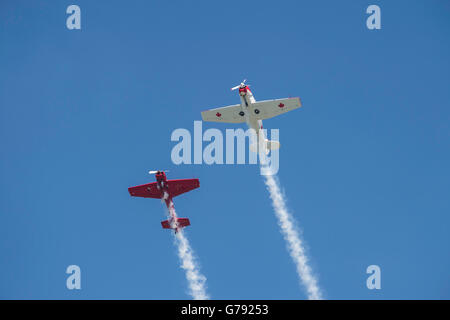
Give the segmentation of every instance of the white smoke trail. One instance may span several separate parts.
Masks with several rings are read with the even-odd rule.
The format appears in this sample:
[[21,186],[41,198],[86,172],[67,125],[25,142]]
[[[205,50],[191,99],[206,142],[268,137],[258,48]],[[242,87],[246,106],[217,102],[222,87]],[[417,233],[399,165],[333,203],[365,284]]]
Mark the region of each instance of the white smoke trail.
[[178,255],[181,261],[181,266],[185,271],[187,280],[188,280],[190,291],[191,296],[196,300],[205,300],[210,299],[206,292],[205,286],[206,278],[199,270],[198,264],[194,258],[193,250],[190,245],[188,240],[181,229],[175,236],[175,240],[177,244],[178,250]]
[[[185,270],[186,278],[188,282],[190,293],[194,300],[205,300],[210,299],[206,292],[206,277],[200,272],[200,268],[195,258],[194,252],[190,244],[188,239],[181,228],[174,236],[176,247],[177,245],[177,253],[181,263],[181,268]],[[168,212],[169,210],[169,219],[173,217],[172,225],[175,223],[177,215],[174,206],[172,202],[170,202]]]
[[318,300],[322,299],[322,295],[318,285],[317,281],[310,268],[303,244],[297,229],[296,228],[294,219],[288,210],[284,198],[284,196],[280,189],[278,180],[275,175],[271,174],[267,164],[265,138],[260,130],[258,142],[259,155],[261,164],[261,172],[265,172],[265,183],[269,192],[273,207],[282,233],[284,238],[287,242],[289,252],[296,266],[297,272],[302,284],[306,289],[309,300]]
[[294,221],[292,216],[287,209],[283,195],[280,190],[277,179],[270,175],[265,175],[265,183],[269,191],[273,206],[284,238],[287,242],[289,252],[296,265],[298,275],[308,294],[308,299],[313,300],[318,300],[323,299],[316,279],[312,273],[310,266],[308,265],[308,261],[302,241],[296,228],[295,227]]

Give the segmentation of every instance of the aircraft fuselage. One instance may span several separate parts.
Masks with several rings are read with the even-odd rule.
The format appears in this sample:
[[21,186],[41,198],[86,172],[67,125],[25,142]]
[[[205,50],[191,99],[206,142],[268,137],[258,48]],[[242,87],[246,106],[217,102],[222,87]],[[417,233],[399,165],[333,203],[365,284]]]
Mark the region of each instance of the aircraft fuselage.
[[248,86],[244,86],[246,87],[240,87],[239,90],[239,96],[240,96],[242,112],[244,112],[245,113],[246,121],[249,127],[254,129],[256,133],[257,136],[259,136],[259,132],[263,127],[262,120],[259,120],[255,118],[253,114],[252,115],[248,108],[251,104],[256,103],[256,101],[251,91]]

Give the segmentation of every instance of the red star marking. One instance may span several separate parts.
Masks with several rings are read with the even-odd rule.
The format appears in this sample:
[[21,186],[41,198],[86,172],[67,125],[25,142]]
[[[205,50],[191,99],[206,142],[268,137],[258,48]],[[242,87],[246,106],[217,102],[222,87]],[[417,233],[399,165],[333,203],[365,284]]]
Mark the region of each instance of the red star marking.
[[282,103],[281,102],[278,106],[281,108],[283,108],[285,105]]
[[219,112],[217,112],[216,115],[217,117],[221,117],[221,113]]

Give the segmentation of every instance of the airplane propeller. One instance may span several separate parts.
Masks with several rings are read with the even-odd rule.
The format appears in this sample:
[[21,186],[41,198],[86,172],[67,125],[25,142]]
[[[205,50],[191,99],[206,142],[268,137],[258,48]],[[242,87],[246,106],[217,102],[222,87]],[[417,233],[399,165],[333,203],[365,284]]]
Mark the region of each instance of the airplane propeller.
[[232,90],[232,91],[237,89],[241,87],[244,87],[245,85],[245,81],[246,83],[247,79],[244,79],[242,83],[241,81],[241,84],[230,89]]
[[155,174],[159,172],[171,172],[168,170],[152,170],[147,173],[151,174]]

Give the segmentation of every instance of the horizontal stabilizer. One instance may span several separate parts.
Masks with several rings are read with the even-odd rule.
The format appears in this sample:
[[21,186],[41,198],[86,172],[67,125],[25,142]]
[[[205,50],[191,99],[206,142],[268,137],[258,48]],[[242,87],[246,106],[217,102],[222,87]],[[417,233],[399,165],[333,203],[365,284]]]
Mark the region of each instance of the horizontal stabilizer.
[[[172,223],[173,220],[166,220],[161,222],[162,227],[165,229],[180,229],[186,227],[190,225],[190,222],[188,218],[176,218],[176,222],[177,223]],[[171,225],[173,224],[173,226]]]
[[[280,144],[279,141],[275,141],[267,140],[266,138],[265,142],[266,152],[264,153],[268,154],[270,151],[271,150],[276,150],[280,148]],[[255,153],[258,151],[257,148],[257,144],[255,143],[250,145],[250,151]]]

